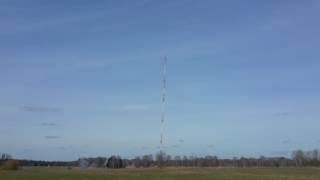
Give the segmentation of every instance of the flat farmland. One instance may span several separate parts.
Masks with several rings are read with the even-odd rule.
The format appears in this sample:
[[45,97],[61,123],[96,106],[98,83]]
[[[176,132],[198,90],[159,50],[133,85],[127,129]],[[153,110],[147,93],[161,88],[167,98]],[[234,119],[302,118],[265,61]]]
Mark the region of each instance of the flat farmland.
[[156,168],[140,169],[111,169],[97,168],[87,169],[75,168],[69,169],[65,168],[41,167],[42,168],[35,167],[33,168],[27,167],[17,171],[0,171],[0,180],[164,180],[219,180],[233,180],[231,179],[240,180],[320,180],[320,168],[166,168],[160,169]]

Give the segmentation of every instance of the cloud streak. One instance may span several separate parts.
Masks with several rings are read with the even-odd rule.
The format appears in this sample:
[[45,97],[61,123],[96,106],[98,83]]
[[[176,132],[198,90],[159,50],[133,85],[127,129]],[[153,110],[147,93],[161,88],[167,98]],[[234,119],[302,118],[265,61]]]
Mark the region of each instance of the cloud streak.
[[46,139],[60,139],[62,137],[58,136],[45,136]]
[[53,123],[43,123],[40,125],[45,126],[51,126],[49,127],[57,126],[57,124]]
[[24,106],[23,105],[22,110],[30,112],[59,112],[60,110],[61,109],[51,107],[37,106]]

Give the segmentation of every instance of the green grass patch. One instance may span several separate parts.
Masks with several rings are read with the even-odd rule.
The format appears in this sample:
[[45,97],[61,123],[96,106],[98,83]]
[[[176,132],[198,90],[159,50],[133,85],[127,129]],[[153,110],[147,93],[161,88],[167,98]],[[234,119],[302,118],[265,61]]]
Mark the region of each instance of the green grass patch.
[[64,168],[56,168],[46,167],[36,168],[26,167],[17,171],[0,171],[0,180],[164,180],[209,180],[274,180],[320,180],[320,168],[168,168],[160,169],[156,168],[142,169],[86,169],[74,168],[70,169]]

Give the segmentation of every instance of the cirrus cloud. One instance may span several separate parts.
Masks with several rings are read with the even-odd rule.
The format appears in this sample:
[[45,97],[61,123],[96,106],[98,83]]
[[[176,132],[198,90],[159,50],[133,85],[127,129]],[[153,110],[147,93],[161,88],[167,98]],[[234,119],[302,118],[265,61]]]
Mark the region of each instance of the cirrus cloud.
[[25,111],[32,112],[56,112],[61,111],[59,110],[61,109],[52,107],[36,106],[23,106],[21,109]]
[[60,139],[62,137],[58,136],[53,136],[49,135],[44,137],[47,139]]

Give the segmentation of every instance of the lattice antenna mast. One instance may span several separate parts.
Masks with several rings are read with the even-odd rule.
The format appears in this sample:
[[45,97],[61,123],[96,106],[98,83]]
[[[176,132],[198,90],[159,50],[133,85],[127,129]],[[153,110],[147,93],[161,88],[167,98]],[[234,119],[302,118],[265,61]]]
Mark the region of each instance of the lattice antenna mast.
[[163,60],[163,69],[162,86],[162,105],[161,120],[161,124],[160,141],[160,151],[162,151],[162,148],[164,140],[164,128],[165,114],[166,98],[166,87],[167,79],[166,81],[167,75],[167,57],[165,56]]

